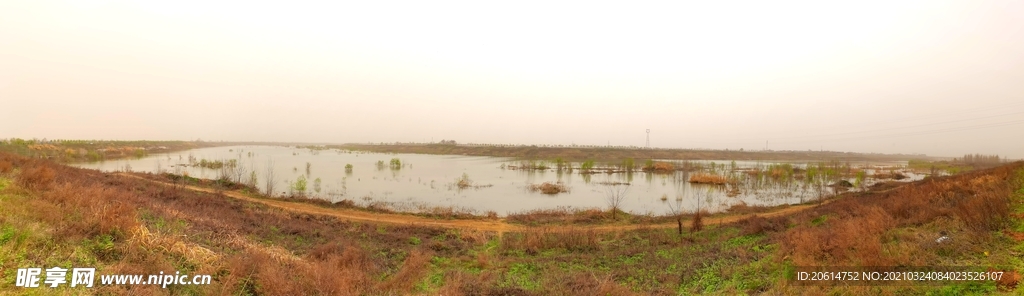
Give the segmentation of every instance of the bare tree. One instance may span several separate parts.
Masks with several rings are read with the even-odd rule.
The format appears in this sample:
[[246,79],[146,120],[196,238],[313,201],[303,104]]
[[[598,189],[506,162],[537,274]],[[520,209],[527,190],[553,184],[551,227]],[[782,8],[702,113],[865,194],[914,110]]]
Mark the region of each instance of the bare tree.
[[620,186],[612,186],[607,189],[606,201],[612,214],[613,221],[616,217],[616,212],[620,210],[620,206],[625,199],[626,194],[629,188],[625,185]]
[[268,159],[267,168],[266,166],[265,183],[266,194],[269,198],[274,196],[275,182],[276,182],[274,172],[274,162],[272,159]]
[[240,151],[236,160],[228,161],[232,166],[233,181],[240,184],[244,182],[244,177],[248,175],[246,168],[242,164],[242,155]]
[[174,182],[174,186],[172,187],[176,190],[181,190],[184,186],[185,177],[187,174],[187,172],[182,174],[182,170],[180,165],[175,165],[174,168],[174,172],[173,174],[177,176],[177,181]]
[[[693,217],[691,225],[691,233],[696,232],[702,230],[703,226],[703,217],[707,212],[706,208],[708,203],[710,203],[712,199],[712,193],[713,187],[708,186],[707,188],[697,188],[693,191],[697,201],[696,210]],[[702,209],[702,204],[704,205]]]
[[677,196],[674,202],[666,202],[669,208],[669,212],[671,216],[675,217],[678,225],[678,234],[682,235],[683,231],[683,227],[682,218],[683,208],[682,203],[683,199],[682,196]]
[[223,193],[225,185],[226,184],[231,181],[232,175],[233,174],[232,169],[228,164],[225,164],[219,168],[218,173],[218,177],[213,187],[216,193],[219,195]]
[[230,181],[233,175],[232,168],[230,164],[225,162],[225,163],[218,168],[218,175],[217,179],[223,181]]
[[258,190],[257,186],[258,182],[258,175],[256,166],[250,157],[250,161],[248,178],[246,181],[246,185],[251,188],[255,190]]
[[688,185],[684,184],[683,186],[679,186],[674,202],[665,202],[669,208],[669,213],[676,218],[677,223],[678,227],[678,234],[681,235],[683,234],[683,227],[682,216],[684,211],[683,208],[683,201],[686,194],[686,190]]

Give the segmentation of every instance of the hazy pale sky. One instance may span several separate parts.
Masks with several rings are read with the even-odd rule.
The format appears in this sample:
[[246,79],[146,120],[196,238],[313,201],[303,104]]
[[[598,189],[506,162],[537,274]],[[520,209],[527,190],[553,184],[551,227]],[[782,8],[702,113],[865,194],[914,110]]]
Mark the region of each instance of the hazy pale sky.
[[748,1],[653,2],[467,1],[345,1],[340,3],[295,1],[13,1],[0,1],[0,138],[206,140],[332,142],[456,141],[488,143],[644,145],[645,129],[650,128],[652,147],[759,149],[819,149],[862,152],[917,153],[948,157],[977,152],[1024,158],[1024,2],[1018,1]]

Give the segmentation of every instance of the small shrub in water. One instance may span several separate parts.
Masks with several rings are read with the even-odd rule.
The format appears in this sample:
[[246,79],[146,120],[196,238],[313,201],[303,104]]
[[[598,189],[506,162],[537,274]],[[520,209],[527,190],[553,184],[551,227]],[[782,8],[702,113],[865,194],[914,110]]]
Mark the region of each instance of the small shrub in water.
[[545,194],[556,194],[564,192],[568,192],[568,187],[561,183],[554,183],[546,182],[541,184],[534,184],[529,187],[530,191],[533,192],[539,191]]

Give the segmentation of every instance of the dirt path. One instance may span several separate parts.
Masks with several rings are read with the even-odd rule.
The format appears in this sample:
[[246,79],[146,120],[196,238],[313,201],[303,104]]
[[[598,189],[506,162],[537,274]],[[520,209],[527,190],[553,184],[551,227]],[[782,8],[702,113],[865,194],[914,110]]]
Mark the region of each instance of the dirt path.
[[[306,203],[260,198],[254,198],[235,191],[223,191],[223,195],[250,202],[262,204],[293,212],[329,216],[345,220],[354,221],[421,226],[430,226],[496,232],[500,234],[507,232],[522,232],[530,230],[543,229],[547,231],[586,230],[603,231],[621,231],[642,228],[673,228],[678,226],[675,222],[656,224],[614,225],[579,225],[557,226],[539,226],[533,227],[507,223],[502,220],[465,220],[461,219],[441,220],[422,217],[405,214],[373,213],[359,210],[336,208],[326,208]],[[773,211],[753,214],[729,215],[717,217],[704,218],[707,224],[719,224],[735,222],[756,215],[764,217],[784,216],[817,206],[804,204],[791,206]],[[174,184],[144,178],[128,174],[118,173],[120,175],[169,186]],[[184,185],[186,189],[217,194],[216,190],[188,185]],[[684,220],[684,225],[689,225],[690,220]]]

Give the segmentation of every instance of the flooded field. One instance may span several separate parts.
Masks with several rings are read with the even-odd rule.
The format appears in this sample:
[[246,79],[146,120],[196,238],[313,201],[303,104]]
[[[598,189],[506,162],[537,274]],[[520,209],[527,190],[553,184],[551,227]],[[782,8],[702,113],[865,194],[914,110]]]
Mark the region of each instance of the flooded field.
[[108,171],[165,172],[209,179],[224,177],[255,185],[265,191],[268,172],[273,172],[274,196],[303,194],[335,202],[349,200],[361,205],[373,205],[399,211],[416,212],[442,206],[479,214],[492,211],[500,215],[540,209],[569,208],[608,208],[610,192],[626,190],[619,207],[624,211],[639,214],[663,215],[679,208],[686,213],[698,210],[721,211],[735,205],[770,206],[806,202],[841,191],[855,190],[886,180],[913,181],[925,176],[902,169],[903,163],[822,163],[753,161],[682,161],[662,160],[632,164],[570,163],[550,160],[533,162],[494,157],[375,153],[329,149],[324,150],[273,146],[235,146],[206,148],[152,155],[135,159],[73,164],[78,167]]

